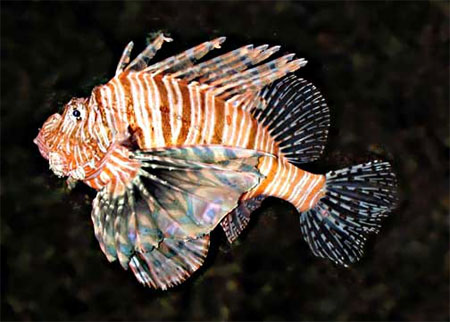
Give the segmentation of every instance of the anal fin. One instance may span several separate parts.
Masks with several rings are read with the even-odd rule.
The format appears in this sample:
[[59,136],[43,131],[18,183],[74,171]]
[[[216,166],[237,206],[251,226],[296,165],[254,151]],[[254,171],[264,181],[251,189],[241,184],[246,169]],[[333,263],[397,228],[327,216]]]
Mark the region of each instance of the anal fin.
[[247,226],[250,220],[250,216],[253,211],[260,207],[261,203],[266,197],[261,195],[256,197],[249,199],[241,201],[238,206],[231,212],[225,216],[221,222],[221,225],[229,243],[233,243]]

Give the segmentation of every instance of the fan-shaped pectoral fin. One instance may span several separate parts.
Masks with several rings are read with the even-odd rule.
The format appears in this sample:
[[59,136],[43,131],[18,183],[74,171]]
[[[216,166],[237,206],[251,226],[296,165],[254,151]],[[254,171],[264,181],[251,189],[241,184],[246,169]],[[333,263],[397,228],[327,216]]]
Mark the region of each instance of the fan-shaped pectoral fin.
[[207,252],[207,237],[226,215],[236,207],[242,194],[256,186],[262,176],[255,167],[261,154],[256,151],[215,146],[202,146],[130,152],[129,159],[139,164],[139,170],[133,179],[129,182],[112,180],[99,192],[93,203],[92,218],[96,236],[104,253],[110,261],[118,259],[124,268],[130,266],[140,282],[153,287],[165,289],[182,281],[200,266]]

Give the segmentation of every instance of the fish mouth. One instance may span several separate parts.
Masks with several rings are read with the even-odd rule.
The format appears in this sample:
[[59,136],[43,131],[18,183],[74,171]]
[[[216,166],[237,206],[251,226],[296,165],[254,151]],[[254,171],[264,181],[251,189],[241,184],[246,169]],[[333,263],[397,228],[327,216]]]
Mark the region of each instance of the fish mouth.
[[49,158],[50,149],[47,145],[47,140],[52,137],[54,137],[57,126],[60,124],[62,116],[56,112],[48,118],[44,123],[37,136],[33,141],[38,147],[41,154],[44,158],[48,160]]
[[50,170],[52,170],[55,175],[59,177],[62,177],[66,175],[66,170],[65,161],[61,156],[60,154],[54,152],[50,152],[48,156],[49,156],[48,161],[49,159],[49,166]]
[[42,156],[49,161],[49,167],[56,176],[61,177],[66,176],[66,165],[65,158],[61,154],[51,151],[47,145],[44,138],[40,132],[39,135],[32,141],[37,145]]

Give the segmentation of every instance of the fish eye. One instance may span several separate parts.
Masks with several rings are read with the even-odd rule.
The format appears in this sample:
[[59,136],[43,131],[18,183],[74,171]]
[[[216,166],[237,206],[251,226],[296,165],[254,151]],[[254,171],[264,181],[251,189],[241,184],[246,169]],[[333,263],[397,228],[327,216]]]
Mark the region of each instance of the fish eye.
[[73,105],[71,112],[70,111],[70,116],[77,121],[78,121],[82,120],[85,116],[85,110],[83,105],[78,104],[74,106]]
[[74,109],[72,113],[73,116],[78,119],[79,118],[81,117],[81,112],[79,110],[75,109]]

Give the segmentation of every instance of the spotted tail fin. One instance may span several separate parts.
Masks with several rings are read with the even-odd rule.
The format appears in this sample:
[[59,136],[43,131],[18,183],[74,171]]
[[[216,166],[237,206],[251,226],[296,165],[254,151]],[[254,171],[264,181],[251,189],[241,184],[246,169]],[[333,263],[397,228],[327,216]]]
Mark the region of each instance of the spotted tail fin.
[[304,239],[309,245],[314,255],[324,258],[328,258],[337,263],[346,266],[359,260],[363,253],[363,246],[368,233],[377,233],[380,227],[380,220],[396,207],[396,179],[388,162],[375,161],[331,172],[326,174],[326,184],[321,198],[312,209],[304,212],[300,215],[300,223]]

